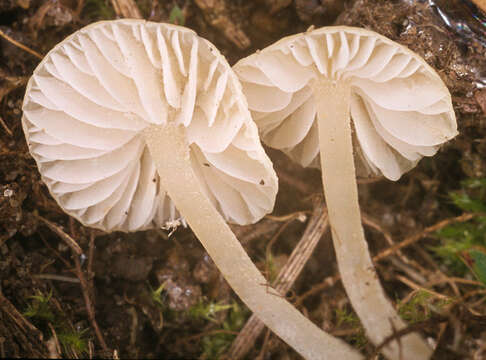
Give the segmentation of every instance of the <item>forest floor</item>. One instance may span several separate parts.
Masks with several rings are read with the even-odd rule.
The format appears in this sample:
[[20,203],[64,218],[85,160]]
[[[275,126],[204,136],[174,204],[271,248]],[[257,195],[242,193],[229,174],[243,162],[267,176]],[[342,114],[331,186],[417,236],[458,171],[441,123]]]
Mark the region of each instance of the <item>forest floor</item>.
[[[26,82],[43,55],[69,34],[94,21],[127,16],[124,11],[138,11],[142,19],[183,24],[214,43],[231,63],[290,34],[305,31],[308,27],[341,24],[369,28],[413,49],[435,68],[451,91],[460,134],[431,158],[426,158],[396,183],[382,179],[360,181],[359,188],[365,231],[383,286],[402,317],[435,348],[435,359],[486,359],[486,103],[486,31],[479,12],[465,9],[462,1],[435,1],[441,11],[430,7],[427,1],[333,0],[139,0],[135,10],[112,6],[127,1],[113,0],[1,0],[0,9],[0,358],[19,357],[210,359],[234,358],[228,350],[251,314],[225,282],[191,231],[180,227],[170,238],[165,231],[155,230],[130,234],[120,233],[107,234],[86,228],[65,214],[49,194],[28,151],[21,125],[21,108]],[[253,226],[232,227],[254,261],[272,280],[287,261],[293,248],[299,243],[316,207],[322,206],[319,170],[298,167],[277,151],[268,150],[280,179],[280,188],[274,213]],[[339,280],[329,232],[322,226],[319,244],[287,296],[314,323],[354,346],[370,359],[379,358],[351,307]],[[295,359],[300,357],[266,329],[251,347],[247,359]],[[467,24],[467,31],[453,24],[460,20]],[[447,26],[440,14],[447,14],[451,26]],[[70,243],[73,238],[80,249]]]

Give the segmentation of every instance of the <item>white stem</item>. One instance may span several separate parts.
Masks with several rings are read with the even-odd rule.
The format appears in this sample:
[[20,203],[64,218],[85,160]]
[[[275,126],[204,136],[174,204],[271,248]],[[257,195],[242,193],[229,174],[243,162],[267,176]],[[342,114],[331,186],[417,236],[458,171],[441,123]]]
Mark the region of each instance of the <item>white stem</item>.
[[202,244],[232,288],[251,310],[274,332],[297,351],[306,359],[364,359],[359,353],[340,340],[324,332],[306,318],[272,288],[268,286],[266,280],[253,263],[222,217],[202,191],[199,181],[191,167],[190,151],[186,141],[184,127],[169,124],[164,126],[151,125],[143,133],[157,168],[163,186]]
[[[337,261],[343,284],[352,304],[366,331],[368,336],[375,345],[379,345],[395,332],[406,327],[385,295],[372,262],[362,228],[355,171],[349,109],[350,95],[350,83],[343,81],[321,80],[316,86],[315,92],[318,109],[318,122],[322,178]],[[425,360],[431,356],[432,352],[418,334],[409,334],[393,341],[383,348],[384,355],[389,359],[404,359]]]

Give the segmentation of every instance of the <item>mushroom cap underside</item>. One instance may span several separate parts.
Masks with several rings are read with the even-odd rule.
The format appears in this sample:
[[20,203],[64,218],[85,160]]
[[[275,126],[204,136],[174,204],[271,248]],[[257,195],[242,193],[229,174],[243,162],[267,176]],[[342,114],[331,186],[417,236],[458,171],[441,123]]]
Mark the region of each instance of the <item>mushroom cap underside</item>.
[[318,95],[314,92],[315,84],[322,79],[350,82],[351,88],[350,112],[357,142],[361,148],[356,152],[363,161],[360,167],[396,181],[403,173],[413,168],[422,157],[434,155],[441,144],[457,135],[457,126],[449,91],[437,73],[419,56],[407,48],[377,33],[359,28],[337,26],[323,28],[287,37],[239,62],[233,67],[241,81],[248,104],[263,140],[269,146],[282,150],[303,166],[319,166],[319,142],[316,118]]
[[252,120],[238,80],[224,58],[212,44],[196,35],[193,31],[179,26],[135,20],[116,20],[92,24],[76,32],[54,47],[38,66],[28,83],[23,105],[22,124],[30,151],[51,194],[65,211],[86,225],[109,231],[113,230],[132,231],[176,224],[183,220],[161,184],[153,161],[142,136],[142,130],[152,124],[164,124],[170,121],[184,126],[194,171],[200,180],[206,195],[227,220],[239,224],[253,223],[272,210],[277,190],[277,179],[271,163],[260,144],[257,128]]

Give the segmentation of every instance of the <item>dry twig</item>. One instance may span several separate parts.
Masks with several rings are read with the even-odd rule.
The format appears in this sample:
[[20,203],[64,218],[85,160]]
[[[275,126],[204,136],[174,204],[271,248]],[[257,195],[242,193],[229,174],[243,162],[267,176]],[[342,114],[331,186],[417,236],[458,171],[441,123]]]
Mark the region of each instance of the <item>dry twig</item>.
[[241,50],[247,49],[251,44],[250,40],[243,30],[239,28],[239,26],[232,22],[230,10],[227,5],[231,3],[223,0],[194,0],[196,6],[201,10],[206,21],[209,24],[219,31],[227,39],[237,46]]
[[6,34],[1,30],[0,31],[0,36],[4,38],[6,40],[11,43],[15,46],[33,55],[39,59],[43,59],[43,56],[39,53],[35,51],[15,40]]
[[[1,353],[1,358],[23,356],[39,358],[46,358],[48,355],[48,350],[44,341],[42,333],[22,315],[8,299],[4,296],[0,289],[0,329],[6,337],[0,342],[2,344]],[[14,341],[20,345],[20,349],[21,353],[13,354],[5,350],[3,343],[6,340],[8,345],[8,341]],[[4,332],[4,331],[8,328],[8,332]]]
[[138,7],[134,1],[132,0],[111,0],[111,2],[115,11],[116,15],[119,17],[125,18],[129,18],[142,19],[142,16]]
[[53,223],[39,215],[36,215],[37,217],[63,240],[65,241],[65,242],[77,256],[81,256],[83,253],[82,249],[80,247],[74,239],[63,231],[59,226]]
[[11,138],[13,135],[12,131],[10,130],[2,118],[0,116],[0,124],[4,129]]
[[485,214],[473,213],[466,213],[459,216],[443,220],[433,225],[426,228],[419,233],[411,236],[407,238],[401,242],[386,249],[377,254],[373,259],[376,262],[382,260],[382,259],[391,255],[403,248],[408,246],[416,242],[424,237],[445,227],[452,223],[460,222],[464,222],[468,221],[477,216]]
[[448,319],[443,317],[437,316],[432,317],[432,318],[419,322],[410,325],[404,328],[394,332],[394,333],[385,339],[381,344],[376,347],[374,355],[372,358],[376,358],[382,349],[393,340],[398,339],[398,340],[402,337],[410,333],[419,331],[426,328],[431,327],[435,327],[439,324],[447,323]]
[[[327,213],[324,206],[323,199],[319,196],[319,200],[315,202],[313,214],[300,241],[292,252],[287,262],[281,270],[275,281],[275,288],[281,295],[285,295],[290,289],[310,257],[320,239],[328,227]],[[227,357],[231,359],[239,359],[243,358],[254,344],[256,339],[264,328],[264,326],[255,315],[252,315],[238,335],[232,344],[228,352]]]
[[442,299],[449,299],[449,297],[419,285],[415,283],[409,279],[403,276],[397,274],[396,278],[403,283],[409,287],[417,291],[424,291],[432,295],[437,298]]
[[[409,237],[398,243],[380,252],[372,258],[373,262],[378,262],[392,255],[399,250],[400,250],[415,243],[424,237],[445,227],[452,223],[469,221],[473,218],[485,214],[475,213],[466,213],[459,216],[443,220],[433,225],[426,228],[422,231]],[[294,306],[300,306],[304,300],[311,296],[320,292],[323,290],[333,286],[340,280],[340,274],[335,275],[327,278],[323,281],[310,289],[299,297]]]
[[88,285],[83,273],[79,259],[79,256],[74,255],[73,257],[75,262],[75,266],[76,274],[79,278],[86,307],[89,319],[99,342],[104,351],[108,352],[109,350],[107,345],[99,328],[95,318],[94,308],[89,295],[90,293]]
[[95,231],[91,229],[90,233],[90,237],[88,253],[87,266],[87,271],[88,281],[91,289],[95,288],[94,287],[93,280],[94,276],[93,269],[94,251],[95,247]]
[[32,275],[33,278],[49,280],[60,281],[74,283],[80,283],[79,279],[60,275],[52,274],[36,274]]
[[75,264],[75,271],[80,283],[89,319],[98,340],[98,341],[105,352],[110,351],[107,345],[96,321],[94,309],[90,296],[91,291],[82,270],[79,258],[83,254],[82,250],[74,239],[66,233],[57,225],[40,216],[36,215],[42,221],[63,240],[66,242],[73,252],[73,257]]

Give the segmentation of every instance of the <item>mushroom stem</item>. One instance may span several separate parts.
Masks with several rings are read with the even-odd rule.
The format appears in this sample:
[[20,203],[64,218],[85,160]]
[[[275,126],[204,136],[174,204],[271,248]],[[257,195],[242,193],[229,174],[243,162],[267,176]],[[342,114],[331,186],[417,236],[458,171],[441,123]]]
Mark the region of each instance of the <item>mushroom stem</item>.
[[[370,256],[361,221],[354,161],[350,117],[351,84],[345,80],[336,81],[323,79],[316,83],[316,96],[322,179],[337,261],[343,284],[353,307],[366,330],[368,336],[375,345],[380,344],[395,332],[406,327],[386,297],[379,280]],[[417,334],[409,334],[387,344],[382,351],[388,359],[428,359],[431,355],[431,350]]]
[[190,152],[183,127],[171,123],[164,125],[152,125],[142,131],[160,177],[161,183],[202,244],[232,288],[251,310],[273,331],[306,359],[364,359],[359,353],[340,340],[324,332],[306,318],[270,286],[251,260],[225,221],[202,191],[202,187],[191,166]]

